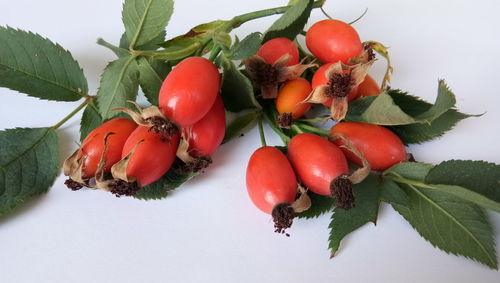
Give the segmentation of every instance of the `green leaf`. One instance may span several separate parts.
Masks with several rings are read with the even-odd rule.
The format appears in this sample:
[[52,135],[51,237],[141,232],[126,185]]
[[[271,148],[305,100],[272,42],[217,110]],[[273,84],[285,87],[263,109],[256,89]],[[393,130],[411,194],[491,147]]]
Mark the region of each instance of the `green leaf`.
[[115,116],[119,113],[113,110],[114,108],[121,107],[130,107],[130,103],[126,102],[129,100],[135,100],[138,90],[138,71],[137,64],[134,58],[130,56],[124,57],[112,62],[107,65],[101,77],[100,86],[97,95],[97,104],[100,113],[103,119],[106,120]]
[[173,12],[173,0],[125,0],[122,13],[122,17],[127,37],[130,41],[130,47],[133,48],[150,43],[155,38],[164,31]]
[[258,119],[261,114],[258,112],[251,112],[244,115],[238,117],[231,122],[226,128],[225,137],[224,135],[223,143],[225,143],[236,137],[241,134],[251,125],[257,123]]
[[271,39],[279,37],[284,37],[288,38],[292,40],[302,31],[310,16],[312,9],[314,0],[298,0],[276,21],[272,25],[266,32],[263,39],[263,43]]
[[143,187],[139,193],[134,196],[135,198],[145,200],[153,200],[162,199],[168,196],[169,192],[174,190],[198,174],[180,174],[171,169],[161,178],[155,182],[147,186]]
[[220,56],[223,58],[223,65],[224,69],[221,90],[221,94],[226,110],[233,112],[237,112],[251,108],[261,108],[254,95],[252,84],[249,79],[238,70],[232,61],[228,59],[223,55]]
[[60,46],[37,34],[7,27],[0,27],[0,87],[6,87],[26,94],[35,97],[43,99],[61,101],[75,101],[81,99],[83,95],[87,94],[88,90],[87,82],[82,70],[71,54]]
[[311,207],[307,210],[303,212],[297,214],[297,217],[307,219],[316,218],[323,214],[333,210],[334,206],[334,200],[333,198],[316,194],[310,191],[308,191],[309,196],[311,200]]
[[455,95],[451,91],[444,81],[445,80],[439,80],[438,87],[438,95],[435,102],[429,109],[415,117],[417,120],[429,123],[446,112],[450,109],[455,106],[456,100]]
[[[419,123],[430,124],[436,119],[454,107],[456,101],[453,93],[449,90],[444,81],[439,81],[438,94],[435,104],[431,105],[405,93],[398,90],[390,90],[389,92],[374,96],[358,99],[352,102],[345,120],[352,121],[363,122],[388,126],[407,125]],[[422,111],[422,108],[428,108]]]
[[392,175],[401,178],[418,181],[423,182],[425,178],[428,173],[433,167],[433,165],[425,163],[415,162],[404,162],[395,165],[383,172],[383,176]]
[[149,102],[153,105],[158,105],[158,97],[161,86],[164,80],[171,69],[168,64],[160,60],[149,59],[142,57],[138,59],[139,77],[139,83],[145,95]]
[[102,119],[97,109],[93,104],[88,104],[90,105],[87,105],[82,115],[82,116],[80,124],[80,141],[83,141],[88,135],[91,131],[103,123]]
[[424,181],[432,187],[439,187],[439,189],[455,195],[462,198],[473,202],[485,208],[491,209],[500,212],[500,165],[495,164],[482,161],[458,160],[444,161],[430,170]]
[[381,183],[381,200],[388,203],[401,205],[406,206],[408,205],[408,197],[404,190],[400,188],[398,184],[392,180],[384,179]]
[[454,127],[459,121],[472,116],[465,114],[461,113],[454,109],[451,109],[446,112],[434,120],[429,124],[416,124],[396,126],[387,127],[396,134],[406,145],[411,144],[417,144],[425,142],[441,136],[445,133],[454,128]]
[[[140,46],[137,46],[133,49],[138,50],[157,50],[165,40],[166,32],[164,29],[161,33],[160,33],[154,38],[149,42],[145,44]],[[124,32],[121,37],[120,40],[119,48],[129,51],[130,41],[127,36],[126,32]]]
[[369,222],[376,223],[380,202],[380,180],[375,176],[371,175],[365,179],[362,183],[353,186],[353,190],[355,198],[355,207],[349,210],[344,210],[335,208],[332,217],[330,225],[329,248],[331,252],[331,257],[334,257],[339,248],[341,242],[344,237]]
[[469,202],[444,192],[416,187],[412,185],[402,185],[409,198],[409,205],[405,206],[392,203],[393,206],[422,236],[434,246],[446,252],[467,257],[482,263],[492,268],[497,268],[497,260],[494,245],[493,231],[485,213],[477,206]]
[[0,216],[3,216],[26,201],[32,198],[48,191],[59,172],[59,166],[58,162],[59,152],[57,134],[53,128],[17,128],[0,131]]
[[262,39],[262,34],[258,32],[255,32],[250,34],[240,41],[236,41],[233,45],[228,56],[229,59],[234,60],[243,60],[248,58],[256,54],[258,50],[261,45]]

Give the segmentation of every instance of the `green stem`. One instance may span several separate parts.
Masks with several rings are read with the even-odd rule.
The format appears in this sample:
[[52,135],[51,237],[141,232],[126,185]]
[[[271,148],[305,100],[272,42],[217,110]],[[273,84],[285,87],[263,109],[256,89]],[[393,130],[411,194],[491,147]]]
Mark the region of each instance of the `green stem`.
[[320,129],[313,126],[312,126],[305,124],[301,123],[297,123],[297,126],[309,132],[311,132],[320,135],[325,136],[329,136],[329,131]]
[[221,47],[220,46],[216,44],[212,50],[209,58],[209,61],[214,62],[217,57],[219,54],[221,50]]
[[[282,6],[279,7],[268,9],[257,11],[236,16],[229,21],[228,26],[228,32],[231,30],[240,26],[244,23],[252,20],[273,15],[285,13],[291,6]],[[321,8],[326,0],[321,0],[313,2],[313,8]]]
[[298,134],[304,133],[304,132],[298,125],[294,124],[292,124],[291,127],[292,131],[293,130]]
[[320,7],[320,9],[325,16],[330,19],[332,19],[332,17],[322,8],[324,7]]
[[53,129],[57,129],[61,126],[82,109],[92,100],[92,97],[88,96],[83,103],[79,105],[79,106],[70,113],[59,122],[53,126],[52,127]]
[[259,133],[262,146],[267,146],[267,145],[264,133],[262,118],[260,118],[258,122]]

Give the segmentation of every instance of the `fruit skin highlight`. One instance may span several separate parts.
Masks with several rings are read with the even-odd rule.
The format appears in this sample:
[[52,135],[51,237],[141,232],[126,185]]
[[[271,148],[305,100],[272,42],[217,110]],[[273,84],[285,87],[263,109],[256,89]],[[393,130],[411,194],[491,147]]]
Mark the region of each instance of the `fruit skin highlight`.
[[206,115],[214,103],[220,88],[220,75],[216,66],[210,61],[202,57],[189,57],[181,62],[168,74],[161,87],[159,95],[159,103],[160,109],[164,116],[174,122],[181,127],[186,127],[194,124]]
[[[407,153],[403,143],[398,136],[388,129],[378,125],[358,122],[343,122],[337,124],[331,128],[330,135],[341,134],[345,136],[352,144],[357,149],[362,153],[364,157],[370,164],[373,170],[385,170],[398,163],[405,161],[407,157]],[[361,166],[362,164],[360,159],[347,149],[341,148],[348,159]],[[345,143],[340,139],[334,142],[339,146]]]

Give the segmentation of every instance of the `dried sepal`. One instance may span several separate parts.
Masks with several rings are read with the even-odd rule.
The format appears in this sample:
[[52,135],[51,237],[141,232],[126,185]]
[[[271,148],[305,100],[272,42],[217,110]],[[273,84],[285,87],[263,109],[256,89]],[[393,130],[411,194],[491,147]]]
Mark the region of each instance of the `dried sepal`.
[[329,97],[327,96],[327,92],[328,86],[326,85],[321,85],[319,86],[318,86],[312,90],[308,97],[301,102],[299,103],[313,103],[320,104],[325,102],[328,101]]
[[110,180],[106,180],[105,177],[105,166],[106,162],[105,153],[107,152],[108,146],[108,138],[112,133],[107,133],[104,138],[104,145],[98,165],[94,178],[89,179],[89,187],[93,189],[101,189],[106,191],[110,191],[111,190],[109,186]]
[[265,99],[272,99],[277,97],[279,85],[285,81],[295,79],[301,76],[304,71],[309,68],[318,65],[314,64],[304,64],[300,63],[292,66],[286,66],[291,58],[290,54],[285,54],[272,64],[267,64],[262,57],[255,55],[243,61],[247,72],[255,88],[260,90],[261,96]]
[[135,145],[129,153],[119,161],[113,165],[111,169],[111,173],[114,179],[119,179],[128,182],[134,182],[137,180],[133,177],[127,175],[127,169],[130,161],[138,147],[144,140],[139,140]]
[[344,119],[346,114],[348,110],[348,101],[347,97],[335,97],[332,102],[332,104],[330,108],[331,118],[335,121],[340,121]]
[[339,147],[345,148],[351,152],[357,157],[361,160],[363,166],[357,169],[352,173],[350,174],[348,178],[353,184],[357,184],[362,182],[371,172],[371,168],[370,164],[363,155],[344,135],[338,133],[330,136],[329,139],[331,142],[335,142],[336,140],[341,139],[344,144]]
[[196,173],[208,167],[212,163],[212,159],[208,156],[200,155],[193,156],[189,148],[189,141],[191,137],[191,133],[190,128],[185,135],[184,132],[181,136],[177,150],[176,155],[184,164],[180,167],[181,171],[185,173]]
[[362,43],[365,48],[365,50],[368,45],[370,50],[377,52],[380,55],[385,58],[387,62],[387,66],[385,74],[380,88],[383,92],[385,90],[389,87],[391,76],[393,72],[393,65],[392,67],[391,62],[388,50],[390,48],[377,41],[369,41]]
[[308,210],[311,206],[311,202],[310,198],[307,193],[307,190],[299,184],[297,184],[297,189],[300,195],[299,196],[290,206],[291,206],[295,213],[299,213]]
[[129,100],[128,102],[134,105],[138,111],[138,112],[128,108],[115,108],[112,110],[123,112],[130,116],[137,124],[144,126],[150,127],[150,129],[159,134],[161,134],[167,137],[170,137],[176,134],[179,130],[177,125],[172,121],[165,117],[158,107],[154,105],[144,109],[138,104],[136,102]]
[[70,177],[65,183],[70,189],[74,190],[78,187],[77,183],[81,186],[87,186],[88,181],[83,175],[83,165],[86,157],[83,153],[83,148],[85,144],[91,141],[95,136],[93,136],[84,144],[79,145],[79,148],[72,153],[63,163],[63,171],[64,175]]

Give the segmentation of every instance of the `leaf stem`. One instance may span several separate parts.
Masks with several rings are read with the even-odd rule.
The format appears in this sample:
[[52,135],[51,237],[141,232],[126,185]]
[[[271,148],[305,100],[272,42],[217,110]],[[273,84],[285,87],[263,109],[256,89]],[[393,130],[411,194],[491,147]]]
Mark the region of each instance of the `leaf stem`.
[[90,97],[90,96],[86,98],[83,103],[82,103],[75,109],[66,116],[59,122],[53,126],[52,127],[53,129],[57,129],[61,126],[82,109],[91,101],[93,97]]
[[330,132],[326,130],[323,130],[307,124],[301,123],[297,123],[296,126],[300,127],[300,128],[309,132],[310,132],[323,136],[328,136]]
[[267,145],[264,132],[262,118],[260,118],[258,122],[259,133],[262,146],[267,146]]

